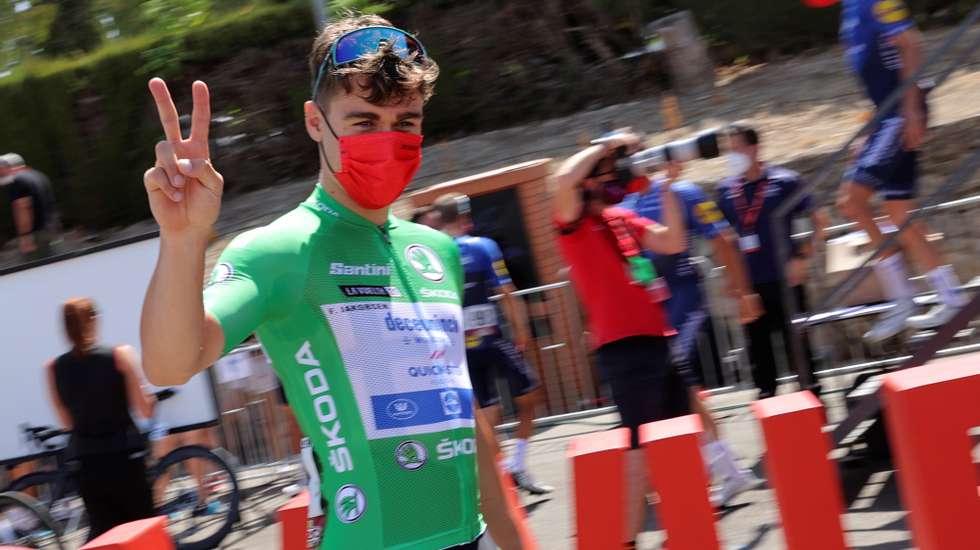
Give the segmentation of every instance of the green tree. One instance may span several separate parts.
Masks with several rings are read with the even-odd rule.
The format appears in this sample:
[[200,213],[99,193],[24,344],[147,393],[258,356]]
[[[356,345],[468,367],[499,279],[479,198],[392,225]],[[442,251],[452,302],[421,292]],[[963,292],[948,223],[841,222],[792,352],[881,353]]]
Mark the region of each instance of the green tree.
[[92,51],[101,41],[101,34],[93,13],[91,0],[50,0],[57,7],[57,11],[49,29],[48,37],[44,47],[45,55],[54,56]]

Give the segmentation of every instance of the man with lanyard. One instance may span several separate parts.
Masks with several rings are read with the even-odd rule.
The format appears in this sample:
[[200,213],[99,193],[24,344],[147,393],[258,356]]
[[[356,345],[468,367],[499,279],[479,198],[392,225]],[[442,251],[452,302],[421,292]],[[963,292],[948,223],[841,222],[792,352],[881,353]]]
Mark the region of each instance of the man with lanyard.
[[[908,87],[898,105],[883,118],[868,137],[856,161],[846,174],[837,201],[838,208],[868,234],[873,247],[878,248],[884,239],[870,202],[876,191],[882,195],[884,210],[892,227],[901,226],[915,207],[918,151],[924,141],[927,127],[927,111],[925,98],[929,85]],[[861,80],[869,97],[879,108],[902,83],[916,73],[922,61],[921,37],[903,0],[844,0],[840,30],[848,61]],[[900,249],[908,254],[926,273],[926,278],[939,297],[940,304],[924,314],[914,316],[913,288],[908,280],[902,256],[898,248],[885,251],[874,268],[884,293],[893,305],[864,337],[868,342],[880,342],[894,336],[907,327],[918,330],[933,328],[946,324],[966,302],[955,272],[942,256],[936,245],[926,239],[927,229],[924,223],[918,221],[899,235]]]
[[[702,360],[703,347],[698,343],[714,337],[709,331],[711,322],[701,285],[701,278],[690,254],[699,236],[710,243],[720,264],[726,268],[729,296],[738,301],[740,322],[749,323],[761,315],[760,299],[748,281],[742,257],[737,248],[737,239],[715,203],[707,197],[696,183],[680,179],[671,185],[671,190],[678,199],[687,231],[686,250],[678,254],[668,255],[648,253],[659,275],[664,277],[671,295],[665,303],[672,324],[678,332],[671,343],[672,360],[691,389],[691,407],[701,416],[707,442],[704,446],[705,457],[713,477],[723,483],[712,494],[713,505],[722,506],[738,494],[749,488],[757,481],[752,472],[739,467],[733,450],[720,436],[714,419],[699,396],[704,386],[703,371],[711,362]],[[664,178],[653,178],[636,193],[628,196],[620,206],[650,220],[660,221],[663,217],[661,196]],[[677,173],[667,170],[670,177],[678,177],[680,165],[676,164]]]
[[182,138],[177,113],[163,80],[149,82],[167,138],[156,146],[156,165],[144,174],[151,210],[160,227],[160,256],[145,299],[142,317],[143,364],[149,380],[158,385],[182,384],[255,331],[268,354],[321,467],[319,484],[311,484],[311,509],[322,506],[325,516],[308,533],[322,548],[475,549],[484,535],[484,519],[497,544],[507,549],[532,545],[508,505],[493,452],[493,434],[472,405],[472,392],[466,369],[459,294],[464,291],[459,256],[453,241],[435,230],[393,218],[388,209],[414,176],[421,159],[421,125],[424,102],[430,97],[439,70],[417,39],[375,15],[332,20],[315,40],[309,66],[313,76],[312,99],[304,104],[306,130],[320,152],[320,178],[309,199],[271,224],[239,235],[224,251],[202,296],[204,253],[219,211],[223,179],[211,164],[208,147],[209,101],[207,85],[196,81],[190,138]]
[[[791,341],[792,333],[791,321],[783,301],[781,282],[785,279],[793,291],[798,311],[806,311],[803,281],[812,247],[792,242],[791,219],[810,212],[814,230],[814,240],[820,233],[821,222],[808,195],[787,217],[784,227],[778,227],[780,237],[790,242],[792,256],[786,270],[776,256],[772,224],[772,213],[803,183],[798,174],[782,167],[763,164],[759,158],[759,135],[753,128],[734,124],[725,131],[729,139],[728,159],[730,176],[718,185],[718,206],[738,235],[739,248],[748,262],[750,277],[756,293],[762,298],[763,314],[748,325],[749,352],[755,382],[760,391],[759,398],[771,397],[776,393],[777,364],[772,345],[772,333],[779,335],[792,365]],[[803,340],[805,366],[813,374],[814,366],[808,341],[805,334]],[[820,387],[815,383],[810,389],[819,394]]]
[[553,176],[553,210],[560,253],[570,269],[570,276],[587,315],[600,374],[611,389],[623,425],[629,429],[632,449],[627,455],[626,474],[626,510],[623,538],[626,548],[633,548],[644,517],[647,486],[642,452],[638,444],[639,425],[685,414],[690,411],[687,390],[676,369],[671,365],[668,338],[674,335],[662,306],[664,283],[657,280],[650,260],[641,255],[642,248],[663,254],[678,254],[686,249],[686,233],[679,201],[671,190],[672,179],[666,180],[660,190],[663,207],[663,223],[657,223],[615,206],[630,192],[637,191],[646,181],[646,177],[623,183],[615,169],[615,158],[623,149],[630,151],[638,148],[641,138],[628,131],[620,131],[566,159]]
[[[437,198],[434,205],[444,232],[453,237],[459,249],[465,278],[463,306],[467,364],[479,408],[484,409],[491,426],[499,423],[501,414],[495,374],[502,373],[506,379],[515,402],[519,418],[514,453],[504,464],[504,469],[510,473],[516,485],[531,494],[539,495],[553,492],[553,487],[536,483],[527,471],[526,460],[528,442],[533,432],[534,411],[540,396],[538,381],[521,355],[529,340],[526,311],[522,300],[513,294],[516,290],[512,282],[501,252],[496,242],[489,238],[470,236],[473,226],[468,196],[456,193],[450,193]],[[513,334],[514,343],[502,336],[495,305],[490,302],[490,296],[500,293],[502,309]]]

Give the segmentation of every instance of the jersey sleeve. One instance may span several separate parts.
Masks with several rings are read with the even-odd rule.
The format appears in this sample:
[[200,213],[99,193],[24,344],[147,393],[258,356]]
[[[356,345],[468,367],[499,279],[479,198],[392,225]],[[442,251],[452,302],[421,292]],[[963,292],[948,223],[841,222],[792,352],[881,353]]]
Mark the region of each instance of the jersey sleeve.
[[493,282],[495,287],[499,287],[511,283],[512,281],[501,251],[497,243],[491,239],[482,237],[481,242],[482,248],[487,258],[486,275],[487,279]]
[[204,307],[221,325],[224,335],[224,352],[226,353],[242,342],[266,319],[269,309],[265,293],[270,285],[269,274],[262,270],[262,250],[246,246],[250,240],[250,234],[246,233],[233,240],[223,252],[213,270],[204,292]]
[[903,0],[864,0],[869,12],[867,17],[874,30],[884,36],[893,36],[913,27],[914,23],[908,8]]
[[714,201],[709,198],[699,186],[693,185],[684,190],[680,197],[684,203],[686,221],[689,228],[694,230],[706,240],[716,239],[720,232],[730,226]]

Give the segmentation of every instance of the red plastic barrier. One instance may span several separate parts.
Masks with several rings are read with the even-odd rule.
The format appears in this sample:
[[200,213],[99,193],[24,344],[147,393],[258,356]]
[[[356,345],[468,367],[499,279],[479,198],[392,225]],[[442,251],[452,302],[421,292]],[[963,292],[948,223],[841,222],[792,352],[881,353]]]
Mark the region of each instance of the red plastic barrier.
[[133,522],[118,526],[112,529],[83,546],[81,550],[174,550],[175,546],[166,531],[166,517],[161,516]]
[[717,550],[719,546],[714,519],[714,511],[709,501],[708,488],[709,482],[700,450],[699,436],[702,432],[701,421],[696,414],[646,424],[640,427],[640,441],[645,449],[650,479],[660,498],[657,513],[667,533],[670,550]]
[[840,515],[844,508],[840,482],[836,467],[828,458],[830,447],[828,438],[822,431],[824,413],[822,404],[810,391],[803,391],[757,401],[752,404],[752,410],[762,427],[767,450],[765,459],[769,482],[775,492],[787,547],[791,550],[845,550],[845,545]]
[[572,462],[574,493],[574,521],[577,531],[577,548],[583,550],[608,550],[622,547],[625,524],[625,482],[624,478],[625,454],[630,447],[628,427],[585,435],[573,439],[568,450],[568,455]]
[[967,359],[943,361],[887,375],[882,389],[890,444],[895,456],[902,499],[907,508],[916,546],[922,550],[980,548],[980,530],[976,527],[980,518],[980,497],[977,490],[978,478],[971,459],[972,442],[966,431],[980,424],[980,367],[975,356]]
[[309,504],[309,494],[308,490],[303,490],[276,511],[280,522],[282,550],[307,550],[307,512]]

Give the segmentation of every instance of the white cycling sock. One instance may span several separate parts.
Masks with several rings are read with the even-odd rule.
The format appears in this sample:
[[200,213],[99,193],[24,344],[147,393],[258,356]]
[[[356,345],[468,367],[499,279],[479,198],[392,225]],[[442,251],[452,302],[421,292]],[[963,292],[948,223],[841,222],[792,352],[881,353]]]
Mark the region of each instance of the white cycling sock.
[[879,261],[874,267],[875,273],[881,285],[885,297],[898,305],[909,306],[913,304],[913,290],[908,280],[901,254],[895,254]]
[[515,449],[508,463],[508,470],[512,472],[517,471],[522,471],[525,469],[528,439],[518,438],[515,441]]
[[942,302],[951,307],[958,308],[964,306],[967,301],[960,290],[960,283],[955,272],[950,265],[944,265],[934,269],[926,274],[928,280]]
[[741,474],[741,470],[737,463],[735,455],[728,444],[723,440],[719,439],[704,445],[705,453],[709,461],[712,476],[719,481],[737,477]]

